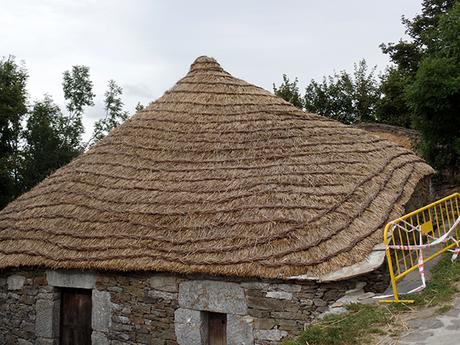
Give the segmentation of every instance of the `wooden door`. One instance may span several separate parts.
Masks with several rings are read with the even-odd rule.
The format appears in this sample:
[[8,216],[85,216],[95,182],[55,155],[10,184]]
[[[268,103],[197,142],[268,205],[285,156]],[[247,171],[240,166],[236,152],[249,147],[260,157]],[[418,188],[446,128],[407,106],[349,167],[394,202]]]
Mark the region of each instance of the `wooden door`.
[[62,289],[61,300],[60,325],[60,345],[91,345],[91,334],[92,330],[91,325],[91,312],[92,308],[91,297],[91,290],[81,289]]
[[208,313],[208,345],[227,345],[226,332],[226,327],[227,319],[226,314],[216,313]]

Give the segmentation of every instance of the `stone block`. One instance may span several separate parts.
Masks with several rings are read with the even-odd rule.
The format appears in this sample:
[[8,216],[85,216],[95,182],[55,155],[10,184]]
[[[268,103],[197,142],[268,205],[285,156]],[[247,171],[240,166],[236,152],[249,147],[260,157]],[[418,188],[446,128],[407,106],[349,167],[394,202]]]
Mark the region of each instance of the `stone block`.
[[36,313],[35,332],[38,337],[49,338],[53,338],[53,329],[54,331],[53,325],[54,311],[55,309],[53,300],[37,300],[36,305]]
[[267,329],[265,330],[272,329],[276,324],[277,326],[277,322],[272,318],[258,318],[254,320],[254,328],[259,329]]
[[322,307],[327,306],[327,302],[324,300],[320,298],[317,298],[313,299],[313,301],[314,305],[318,307]]
[[324,300],[329,301],[334,301],[341,297],[344,294],[340,291],[336,290],[328,290],[330,291],[326,291],[323,297]]
[[116,315],[115,320],[123,324],[130,324],[130,319],[128,317],[124,316],[123,316],[119,315],[121,316],[117,316]]
[[295,293],[300,292],[302,287],[300,285],[294,284],[271,284],[269,290],[282,291],[286,292]]
[[25,281],[25,277],[20,275],[12,275],[7,278],[7,282],[8,290],[20,290],[23,288]]
[[271,330],[258,330],[254,331],[254,336],[256,340],[275,341],[279,341],[286,337],[289,334],[285,331],[283,331],[278,329],[275,329]]
[[178,292],[179,287],[179,283],[178,278],[173,276],[160,275],[156,275],[154,276],[148,280],[150,287],[156,290],[159,290],[169,292]]
[[147,296],[153,299],[159,299],[168,300],[168,301],[177,299],[177,293],[173,293],[164,291],[156,290],[152,290],[147,292]]
[[18,339],[17,344],[20,345],[33,345],[32,343],[26,340],[22,339]]
[[271,314],[274,318],[296,320],[300,320],[303,318],[302,314],[300,310],[296,311],[294,311],[288,312],[290,311],[282,312],[284,311],[276,312],[272,312]]
[[183,308],[233,314],[243,315],[247,315],[247,306],[244,291],[238,284],[230,282],[205,280],[191,280],[189,281],[183,281],[179,286],[179,306]]
[[286,300],[292,300],[293,295],[291,294],[293,293],[282,291],[269,291],[266,293],[266,297],[270,298]]
[[91,335],[91,344],[94,345],[109,345],[109,340],[108,340],[106,335],[103,333],[97,331],[93,331]]
[[311,299],[300,299],[300,301],[299,301],[301,306],[303,306],[308,307],[313,305],[313,300]]
[[47,338],[37,338],[36,345],[55,345],[55,341],[53,339]]
[[185,308],[180,308],[175,311],[175,332],[178,345],[205,345],[207,338],[207,333],[206,322],[204,313],[196,310],[184,309]]
[[249,316],[242,316],[238,315],[228,314],[227,317],[227,345],[254,345],[253,330],[253,318]]
[[281,311],[286,310],[286,305],[291,302],[286,302],[285,300],[281,300],[269,298],[261,297],[248,297],[248,304],[251,308],[272,311]]
[[287,320],[281,319],[277,321],[280,329],[288,331],[288,333],[293,331],[298,330],[302,328],[301,326],[299,327],[297,323],[297,320]]
[[72,288],[93,289],[96,285],[96,277],[95,273],[90,272],[74,271],[63,271],[47,270],[46,273],[48,283],[50,286]]
[[92,326],[93,330],[97,331],[104,332],[108,331],[111,325],[112,311],[112,305],[109,292],[93,290],[92,295]]
[[260,290],[265,290],[269,289],[270,285],[269,283],[259,282],[243,282],[240,284],[243,288],[253,290],[251,289]]

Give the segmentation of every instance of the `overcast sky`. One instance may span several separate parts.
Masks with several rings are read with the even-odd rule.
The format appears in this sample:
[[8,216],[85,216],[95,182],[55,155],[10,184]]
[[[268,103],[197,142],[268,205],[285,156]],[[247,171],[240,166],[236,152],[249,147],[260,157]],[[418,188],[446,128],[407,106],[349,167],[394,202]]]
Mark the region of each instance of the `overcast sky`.
[[0,0],[0,56],[15,55],[18,60],[23,60],[29,72],[28,90],[32,100],[38,99],[48,92],[58,104],[63,105],[62,72],[78,64],[89,65],[96,95],[96,107],[87,111],[84,121],[85,127],[90,131],[94,121],[103,115],[102,102],[108,79],[113,79],[124,88],[123,101],[131,114],[138,101],[146,105],[160,96],[188,71],[190,65],[197,56],[204,55],[215,57],[225,69],[234,75],[272,91],[272,82],[279,83],[283,73],[299,77],[302,87],[312,78],[319,78],[336,70],[352,70],[354,62],[365,58],[371,66],[376,65],[380,71],[389,62],[378,47],[381,42],[397,41],[405,33],[400,21],[402,14],[412,17],[421,10],[421,0],[331,0],[327,1],[309,0],[252,0],[211,1],[137,0]]

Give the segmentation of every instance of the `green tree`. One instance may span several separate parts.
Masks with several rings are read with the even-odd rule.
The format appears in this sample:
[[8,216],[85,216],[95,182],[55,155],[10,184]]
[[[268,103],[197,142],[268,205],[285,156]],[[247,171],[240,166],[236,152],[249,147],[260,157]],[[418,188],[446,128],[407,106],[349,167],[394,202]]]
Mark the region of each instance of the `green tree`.
[[103,138],[111,131],[123,122],[128,118],[128,112],[123,110],[123,103],[121,99],[121,96],[123,92],[122,88],[115,83],[115,81],[111,80],[108,83],[108,89],[105,93],[104,106],[105,104],[105,117],[101,119],[96,122],[94,128],[93,135],[88,145],[92,145]]
[[332,75],[334,76],[323,77],[322,82],[317,82],[313,80],[307,85],[304,98],[305,108],[308,111],[335,119],[345,123],[353,123],[357,120],[353,111],[352,89],[353,87],[351,77],[346,72],[342,72]]
[[414,76],[418,69],[420,62],[424,56],[437,50],[438,31],[438,27],[440,20],[448,11],[452,9],[455,3],[458,3],[458,0],[422,0],[422,13],[416,16],[412,20],[402,16],[402,23],[406,28],[406,32],[409,36],[409,40],[405,40],[401,39],[398,43],[381,44],[380,47],[384,53],[389,55],[392,62],[404,73]]
[[435,167],[442,171],[449,170],[453,176],[458,173],[460,162],[460,34],[460,6],[458,2],[445,16],[439,19],[435,47],[422,61],[416,74],[414,82],[407,88],[407,98],[413,112],[413,120],[415,128],[421,131],[423,137],[422,152],[427,160]]
[[26,191],[34,186],[57,169],[62,166],[70,162],[75,156],[79,154],[79,149],[66,142],[65,133],[65,127],[67,124],[67,119],[62,113],[58,106],[54,103],[50,96],[46,96],[41,100],[35,102],[31,110],[27,120],[26,127],[22,134],[24,141],[22,175],[24,191]]
[[93,85],[90,79],[89,68],[85,66],[73,66],[71,70],[63,72],[63,89],[67,112],[63,113],[59,107],[54,103],[50,96],[45,96],[42,100],[35,102],[29,114],[26,127],[22,135],[24,143],[22,170],[23,191],[27,191],[47,176],[62,166],[67,164],[84,150],[81,140],[81,136],[84,130],[82,122],[85,108],[94,105],[93,101],[95,96],[92,91]]
[[405,88],[409,83],[410,79],[407,75],[397,68],[393,66],[390,66],[381,77],[380,87],[381,97],[377,103],[376,116],[377,123],[378,122],[409,128],[411,127],[411,111],[405,96]]
[[368,122],[376,120],[376,107],[380,97],[380,93],[378,83],[375,77],[375,67],[369,71],[366,61],[364,59],[354,65],[354,70],[353,74],[342,71],[331,76],[324,77],[320,83],[313,80],[307,85],[304,100],[304,107],[308,111],[333,118],[345,123],[350,124],[362,121]]
[[411,123],[410,119],[411,111],[405,96],[407,88],[413,83],[416,74],[424,57],[433,53],[439,50],[439,25],[441,20],[453,7],[459,0],[422,0],[422,13],[411,19],[402,16],[402,22],[409,37],[408,39],[402,39],[396,43],[380,44],[383,53],[388,54],[393,64],[383,76],[381,81],[382,99],[378,106],[377,113],[377,118],[386,123],[409,127]]
[[294,105],[296,107],[302,109],[304,105],[303,101],[298,85],[298,81],[297,77],[292,83],[286,74],[283,74],[283,81],[279,87],[273,84],[273,90],[275,95],[280,97]]
[[145,106],[139,102],[138,102],[135,108],[136,112],[137,112],[141,111],[145,109]]
[[94,106],[94,98],[95,96],[92,91],[93,85],[91,80],[90,80],[89,67],[85,66],[77,65],[72,67],[71,71],[65,71],[63,74],[63,84],[64,97],[67,103],[66,106],[69,114],[65,117],[65,121],[62,129],[65,140],[65,145],[75,148],[81,147],[81,136],[84,131],[82,121],[82,117],[84,112],[84,108],[88,106]]
[[19,136],[21,129],[21,121],[26,113],[27,109],[27,99],[26,84],[28,76],[27,72],[24,67],[16,64],[14,56],[0,59],[0,209],[18,195],[20,189],[19,166],[20,162],[19,151]]

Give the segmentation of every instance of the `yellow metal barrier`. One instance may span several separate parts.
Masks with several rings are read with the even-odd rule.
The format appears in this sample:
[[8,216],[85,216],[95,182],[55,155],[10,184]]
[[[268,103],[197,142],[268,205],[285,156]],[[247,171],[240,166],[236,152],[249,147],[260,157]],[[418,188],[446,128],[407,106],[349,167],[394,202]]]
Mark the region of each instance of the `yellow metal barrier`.
[[458,245],[460,241],[460,226],[456,226],[448,235],[448,233],[454,226],[454,224],[458,224],[460,215],[459,206],[460,193],[455,193],[451,195],[396,219],[387,224],[384,230],[384,241],[386,248],[386,254],[394,299],[388,300],[382,300],[379,302],[392,302],[413,303],[413,300],[401,300],[398,293],[397,284],[403,277],[416,270],[427,262]]

